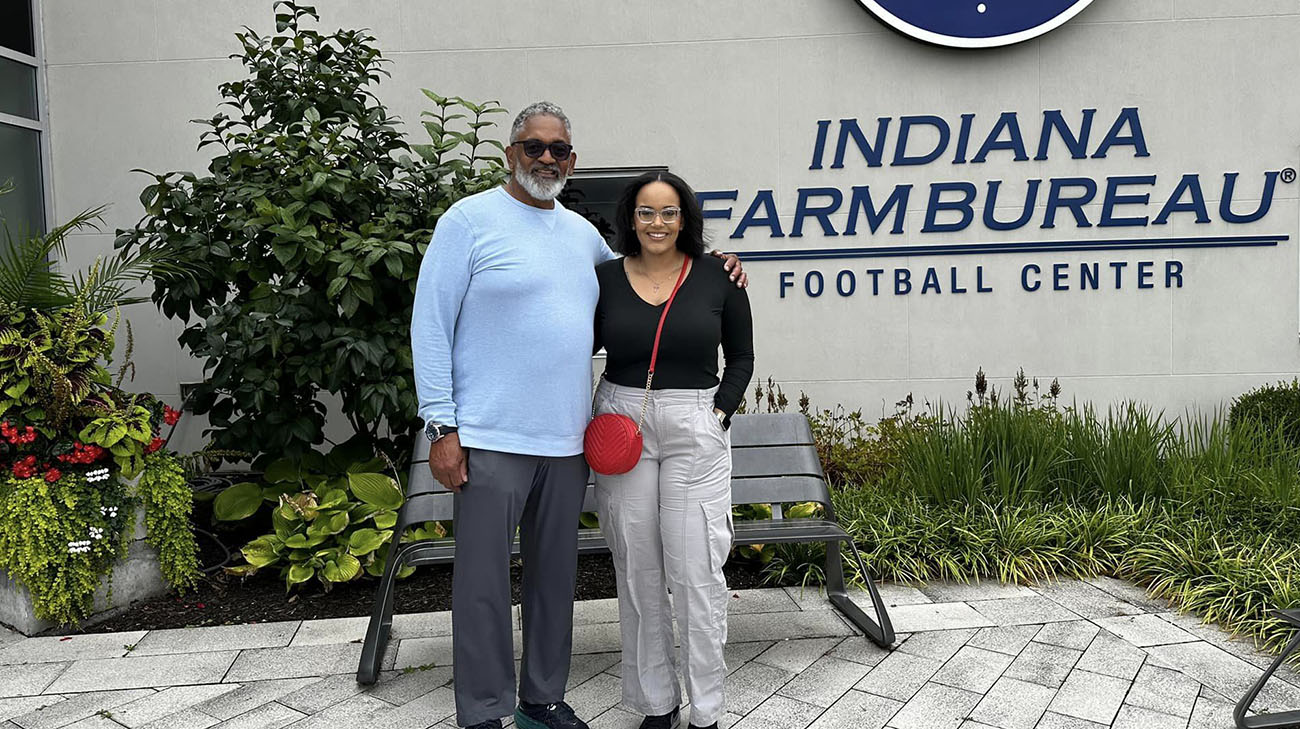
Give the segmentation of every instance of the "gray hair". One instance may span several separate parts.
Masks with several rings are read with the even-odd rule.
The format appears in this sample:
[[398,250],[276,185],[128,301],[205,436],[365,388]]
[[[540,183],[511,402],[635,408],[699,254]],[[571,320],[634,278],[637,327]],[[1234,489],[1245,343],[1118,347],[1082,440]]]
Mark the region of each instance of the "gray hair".
[[551,116],[561,121],[567,134],[571,134],[571,127],[569,119],[558,105],[548,101],[539,101],[529,105],[522,110],[515,119],[511,128],[510,139],[511,143],[517,141],[519,136],[528,120],[537,116]]

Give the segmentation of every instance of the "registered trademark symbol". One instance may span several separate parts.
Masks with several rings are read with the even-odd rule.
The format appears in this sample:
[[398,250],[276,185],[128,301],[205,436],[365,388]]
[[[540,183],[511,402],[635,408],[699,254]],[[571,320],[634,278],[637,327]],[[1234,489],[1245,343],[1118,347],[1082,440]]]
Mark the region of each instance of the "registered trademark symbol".
[[1280,174],[1281,180],[1285,183],[1293,183],[1296,179],[1297,173],[1294,168],[1289,167],[1283,169]]

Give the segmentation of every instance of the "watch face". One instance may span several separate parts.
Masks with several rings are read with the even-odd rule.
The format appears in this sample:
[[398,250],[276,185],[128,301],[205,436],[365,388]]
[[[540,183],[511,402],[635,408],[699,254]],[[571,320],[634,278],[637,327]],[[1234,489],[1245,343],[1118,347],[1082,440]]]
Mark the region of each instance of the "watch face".
[[425,430],[426,437],[431,441],[436,440],[440,433],[439,426],[435,423],[427,423]]

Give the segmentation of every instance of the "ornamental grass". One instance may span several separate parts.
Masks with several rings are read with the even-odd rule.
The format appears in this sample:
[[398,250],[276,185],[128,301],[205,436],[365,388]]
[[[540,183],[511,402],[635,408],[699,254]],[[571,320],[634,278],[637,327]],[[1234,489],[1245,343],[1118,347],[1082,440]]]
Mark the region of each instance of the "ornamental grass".
[[[1276,652],[1291,632],[1268,611],[1300,606],[1300,449],[1288,429],[1226,412],[1185,414],[1172,418],[1141,403],[1125,402],[1102,410],[1089,405],[1060,405],[1058,384],[1043,394],[1020,373],[1009,397],[985,387],[982,372],[963,409],[938,404],[916,407],[909,396],[894,416],[868,426],[859,414],[837,409],[812,412],[805,397],[800,404],[814,424],[839,520],[855,538],[868,569],[878,579],[901,582],[994,580],[1025,584],[1067,578],[1110,576],[1132,581],[1183,610]],[[765,568],[771,581],[785,584],[820,581],[822,554],[818,549],[779,546]]]

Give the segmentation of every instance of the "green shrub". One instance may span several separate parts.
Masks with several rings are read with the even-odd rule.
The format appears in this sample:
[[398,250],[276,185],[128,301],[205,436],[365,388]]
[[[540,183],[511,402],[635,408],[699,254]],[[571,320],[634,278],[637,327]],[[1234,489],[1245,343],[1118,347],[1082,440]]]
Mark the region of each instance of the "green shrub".
[[1240,396],[1231,405],[1229,419],[1233,426],[1240,426],[1249,423],[1266,429],[1280,431],[1291,445],[1300,447],[1300,379],[1294,379],[1289,383],[1284,381],[1259,387]]
[[504,179],[499,143],[481,138],[502,108],[425,93],[437,106],[424,123],[432,144],[411,148],[374,92],[385,63],[371,35],[354,29],[325,34],[304,26],[318,15],[310,6],[278,1],[275,35],[238,32],[245,77],[220,85],[224,110],[204,122],[199,146],[217,149],[205,175],[183,172],[158,173],[140,196],[147,214],[133,229],[120,232],[116,245],[131,251],[163,251],[199,272],[193,279],[156,275],[153,299],[165,315],[188,323],[179,343],[204,362],[206,380],[194,391],[193,410],[208,415],[215,448],[262,453],[261,463],[284,456],[300,456],[322,442],[326,407],[317,400],[322,391],[336,394],[350,426],[370,443],[404,462],[418,421],[408,329],[420,259],[438,218],[457,198],[494,186]]

